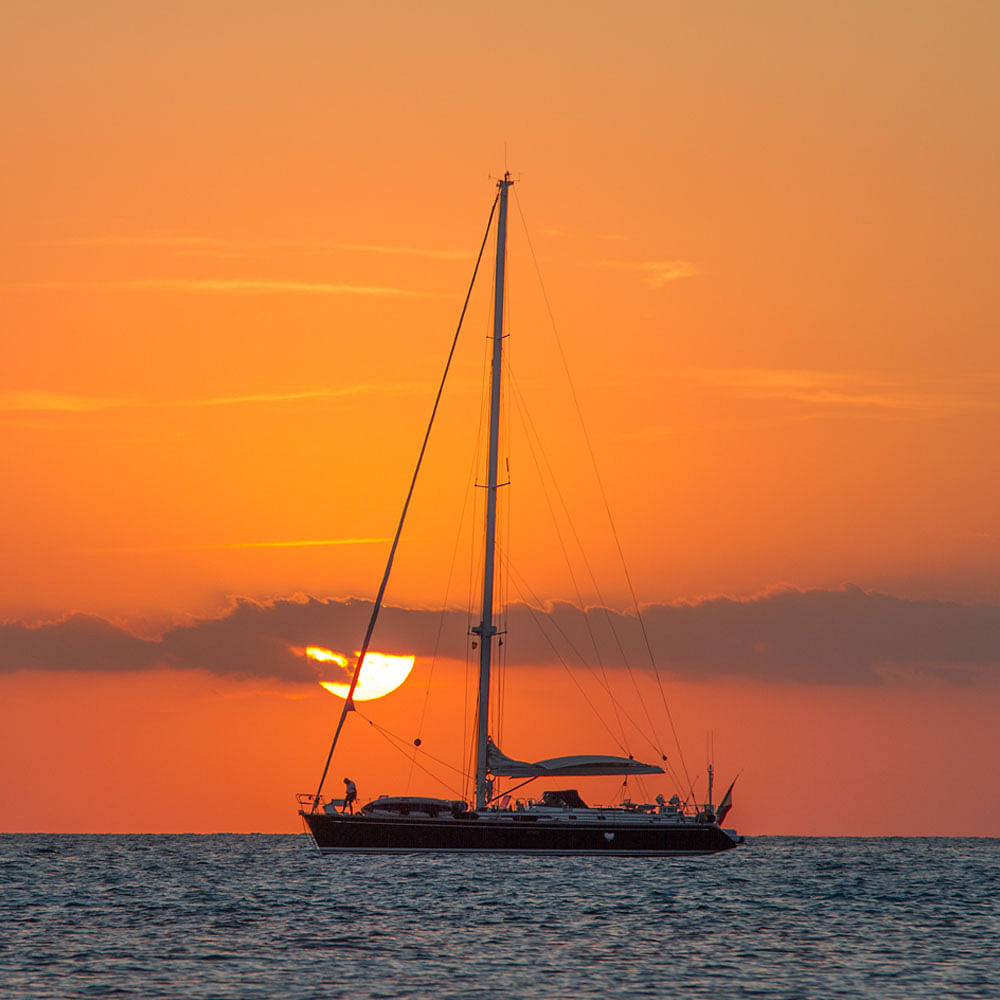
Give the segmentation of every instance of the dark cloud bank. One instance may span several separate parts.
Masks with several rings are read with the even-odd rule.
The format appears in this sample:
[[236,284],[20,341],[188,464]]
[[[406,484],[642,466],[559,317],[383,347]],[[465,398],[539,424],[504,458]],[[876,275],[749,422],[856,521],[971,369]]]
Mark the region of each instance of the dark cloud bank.
[[[644,609],[644,621],[661,670],[690,680],[735,677],[759,680],[833,684],[875,684],[915,677],[938,677],[954,683],[986,683],[1000,679],[1000,606],[903,599],[848,586],[839,590],[782,590],[745,600],[715,598],[690,604],[654,605]],[[0,671],[35,670],[133,671],[161,667],[205,670],[224,676],[272,678],[288,682],[315,682],[316,671],[293,647],[319,645],[350,654],[357,648],[372,606],[367,601],[297,598],[262,602],[239,599],[224,616],[175,626],[156,639],[141,638],[99,617],[75,613],[58,622],[32,626],[15,622],[0,625]],[[635,617],[594,607],[585,612],[563,603],[540,610],[514,604],[508,618],[507,654],[510,665],[579,664],[581,654],[594,664],[592,633],[607,667],[623,663],[611,630],[613,626],[633,667],[648,666]],[[383,611],[372,648],[430,656],[441,632],[440,656],[464,658],[468,622],[464,613],[388,607]]]

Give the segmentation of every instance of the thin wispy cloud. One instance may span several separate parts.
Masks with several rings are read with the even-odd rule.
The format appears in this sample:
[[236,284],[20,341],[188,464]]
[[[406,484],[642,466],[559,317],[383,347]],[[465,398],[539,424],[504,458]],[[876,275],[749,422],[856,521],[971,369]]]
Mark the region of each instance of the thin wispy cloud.
[[282,392],[264,392],[161,402],[150,402],[146,405],[182,408],[214,407],[247,404],[292,402],[341,398],[349,396],[384,393],[400,394],[423,390],[425,387],[415,383],[398,383],[394,384],[362,384],[339,387],[330,387]]
[[881,411],[888,414],[930,415],[973,410],[996,409],[1000,403],[992,393],[983,394],[980,388],[991,383],[979,376],[971,380],[926,380],[919,377],[882,375],[876,373],[781,369],[689,369],[682,373],[687,379],[730,390],[751,398],[788,401],[830,410],[853,411]]
[[56,245],[89,247],[112,246],[172,249],[188,253],[201,252],[207,255],[222,255],[264,253],[279,251],[339,251],[386,255],[419,257],[443,260],[471,260],[472,254],[468,251],[461,250],[346,242],[326,240],[262,239],[237,239],[192,235],[153,235],[137,236],[119,235],[73,238],[57,241]]
[[385,393],[400,394],[406,392],[420,391],[425,388],[415,383],[363,384],[338,387],[328,387],[282,392],[265,392],[189,399],[158,400],[149,398],[114,396],[81,396],[40,391],[0,391],[0,412],[15,413],[74,413],[81,414],[112,410],[141,408],[158,409],[182,409],[277,403],[290,403],[315,400],[328,400],[357,395]]
[[41,391],[9,391],[0,391],[0,412],[17,413],[37,412],[88,413],[139,405],[135,398],[119,397],[85,397]]
[[141,555],[180,552],[232,551],[241,550],[274,549],[321,548],[391,543],[391,537],[344,537],[342,538],[245,541],[168,546],[140,547],[83,548],[74,551],[92,554],[124,554]]
[[471,259],[473,255],[466,251],[444,250],[425,248],[363,244],[342,243],[329,245],[329,248],[350,251],[389,255],[412,256],[446,260],[466,260]]
[[390,537],[346,537],[331,539],[316,539],[273,541],[250,541],[204,545],[195,547],[201,550],[267,549],[272,548],[303,548],[377,544],[391,541]]
[[146,278],[126,280],[47,281],[17,283],[24,287],[57,290],[166,291],[201,293],[243,294],[248,293],[379,296],[419,296],[427,293],[394,287],[353,284],[264,279],[204,279],[182,278]]
[[622,261],[606,260],[601,262],[604,267],[612,269],[629,271],[638,273],[649,287],[660,288],[673,281],[693,276],[698,273],[696,267],[692,262],[679,260],[668,261],[629,262]]
[[716,369],[690,368],[682,373],[687,377],[709,383],[760,391],[814,389],[841,386],[847,382],[863,385],[887,385],[887,377],[861,372],[839,372],[818,370],[753,368],[730,368]]

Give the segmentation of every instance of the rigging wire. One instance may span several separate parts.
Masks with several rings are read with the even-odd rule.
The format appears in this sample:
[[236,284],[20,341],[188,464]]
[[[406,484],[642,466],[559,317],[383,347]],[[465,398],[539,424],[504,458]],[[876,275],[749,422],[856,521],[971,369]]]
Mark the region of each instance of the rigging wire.
[[[612,694],[603,658],[587,612],[582,594],[553,505],[538,456],[540,451],[547,472],[588,569],[590,568],[569,514],[540,437],[535,427],[520,388],[512,379],[515,400],[526,433],[526,437],[538,475],[538,480],[549,511],[553,529],[557,538],[583,618],[585,627],[607,691],[621,736],[620,746],[627,751],[627,740],[618,705]],[[650,740],[661,757],[663,752]],[[597,587],[591,571],[591,579]],[[649,719],[651,730],[655,729]],[[612,625],[612,634],[617,636]]]
[[498,193],[491,208],[485,234],[478,254],[470,283],[463,305],[433,406],[423,441],[392,544],[386,566],[374,604],[347,695],[331,744],[330,750],[315,794],[313,808],[318,808],[323,787],[337,743],[348,713],[354,708],[353,697],[361,672],[388,583],[395,555],[437,412],[481,261],[487,243],[492,222],[499,199]]
[[[436,665],[444,628],[447,617],[448,601],[450,595],[469,506],[470,493],[474,500],[476,494],[476,490],[466,490],[456,532],[448,576],[431,659],[431,670],[427,681],[421,713],[417,729],[417,738],[421,736],[428,706],[434,669]],[[466,477],[466,482],[474,482],[480,454],[482,436],[481,432],[483,410],[481,406],[479,428],[474,439],[472,464]],[[466,737],[468,698],[466,693],[465,711],[463,713],[463,731],[462,746],[464,749]],[[469,662],[467,645],[466,650],[466,672],[468,681]],[[469,607],[471,605],[471,573],[470,569]],[[407,788],[412,778],[412,765],[407,781]],[[475,503],[473,503],[473,520],[475,517]]]
[[605,511],[618,552],[619,558],[635,612],[639,623],[648,657],[656,680],[664,710],[667,717],[688,786],[693,798],[693,787],[675,725],[667,701],[661,677],[631,578],[598,465],[579,401],[559,335],[554,316],[517,194],[515,189],[514,199],[525,233],[526,240],[536,271],[557,347],[592,464]]
[[[421,737],[426,716],[434,672],[436,665],[444,628],[448,612],[448,599],[450,595],[452,583],[468,507],[468,493],[466,493],[457,529],[441,611],[438,620],[438,625],[431,657],[431,665],[427,680],[421,712],[416,731],[417,739]],[[412,766],[407,779],[407,789],[412,779]]]
[[[406,740],[378,724],[358,711],[359,716],[363,719],[396,750],[409,758],[411,764],[417,767],[433,779],[461,797],[463,793],[420,763],[416,759],[418,752],[415,747],[411,753]],[[423,752],[428,757],[437,763],[454,771],[462,777],[462,771],[431,755]]]
[[[512,580],[516,576],[520,581],[520,585],[515,581],[514,585],[525,607],[542,636],[549,645],[555,657],[577,687],[595,717],[622,752],[628,754],[628,750],[618,739],[579,681],[576,671],[572,669],[543,625],[541,620],[531,602],[541,607],[541,603],[538,597],[527,584],[522,575],[511,565]],[[555,619],[551,617],[547,619],[562,638],[573,654],[589,672],[599,686],[602,682]],[[661,755],[663,765],[666,773],[677,789],[684,790],[685,784],[677,773],[668,757]],[[656,745],[631,716],[624,707],[620,706],[622,713],[627,721],[656,749]],[[610,700],[614,700],[613,690],[609,687],[605,690]],[[528,596],[526,600],[524,590]]]
[[[652,748],[660,757],[665,766],[666,771],[677,788],[683,789],[686,783],[680,779],[655,736],[655,727],[633,671],[630,660],[624,650],[619,631],[606,604],[564,499],[552,470],[540,438],[533,424],[517,385],[513,383],[517,397],[523,408],[522,416],[527,420],[536,439],[561,507],[596,592],[600,611],[612,636],[644,710],[650,730],[646,732],[617,699],[612,685],[606,673],[597,641],[592,629],[589,617],[584,610],[583,619],[601,670],[601,678],[597,678],[591,666],[554,619],[549,619],[582,665],[589,670],[605,693],[615,712],[617,720],[622,731],[622,742],[615,740],[622,752],[629,753],[625,742],[624,727],[618,717],[619,711],[632,727]],[[553,518],[553,525],[561,545],[563,544],[558,525],[546,489],[544,481],[540,475],[540,481]],[[564,555],[582,609],[583,603],[564,544]],[[541,606],[539,599],[526,584],[522,575],[517,574],[537,605]],[[608,728],[592,702],[590,706],[604,726]],[[539,620],[535,618],[540,631],[544,632]],[[550,638],[545,636],[550,645],[555,647]],[[568,665],[563,662],[564,667],[569,671]]]
[[[598,710],[556,645],[541,623],[531,600],[540,605],[539,599],[524,582],[522,577],[521,582],[531,599],[524,599],[524,595],[516,581],[514,585],[520,594],[524,606],[535,623],[540,633],[549,645],[556,658],[568,673],[597,719],[606,730],[613,741],[623,753],[628,753],[626,746],[620,741]],[[574,654],[593,676],[593,669],[580,654],[558,623],[551,619],[553,625]],[[512,565],[511,570],[512,577],[520,575]]]
[[511,501],[509,455],[511,436],[511,408],[509,404],[509,391],[511,368],[511,342],[510,331],[512,323],[511,302],[511,288],[513,273],[508,267],[504,287],[504,307],[503,318],[507,333],[501,329],[500,334],[509,341],[501,356],[501,361],[506,377],[501,379],[500,415],[502,431],[501,440],[504,448],[508,453],[505,457],[506,476],[502,484],[505,488],[503,493],[497,492],[497,500],[503,504],[497,521],[503,526],[500,539],[496,547],[497,587],[497,622],[499,629],[497,640],[497,691],[495,737],[499,742],[503,731],[506,704],[508,673],[507,645],[504,638],[507,628],[509,585],[508,567],[511,536]]
[[[597,609],[602,616],[628,674],[641,705],[650,731],[645,733],[634,721],[632,725],[662,759],[666,759],[662,746],[655,738],[656,728],[632,667],[631,661],[625,651],[622,640],[579,535],[540,435],[532,420],[519,386],[515,382],[514,386],[516,397],[521,407],[520,412],[529,430],[528,440],[536,466],[540,467],[534,449],[537,445],[557,499],[597,598]],[[539,477],[556,533],[582,610],[584,603],[570,561],[547,490],[542,472],[539,468]],[[604,685],[617,716],[620,706],[614,696],[597,641],[591,626],[589,617],[585,613],[584,620],[604,681]]]

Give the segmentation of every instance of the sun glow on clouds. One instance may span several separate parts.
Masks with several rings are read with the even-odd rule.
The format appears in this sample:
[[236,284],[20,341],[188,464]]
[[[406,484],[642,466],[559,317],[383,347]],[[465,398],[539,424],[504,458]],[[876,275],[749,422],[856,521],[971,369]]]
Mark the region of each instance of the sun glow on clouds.
[[[415,656],[398,656],[369,651],[366,655],[359,679],[352,698],[359,701],[372,700],[383,697],[400,687],[408,677],[415,663]],[[305,655],[316,663],[333,663],[347,674],[351,674],[350,661],[343,655],[322,647],[312,646],[306,648]],[[343,699],[347,698],[351,683],[320,680],[320,685],[329,692]]]

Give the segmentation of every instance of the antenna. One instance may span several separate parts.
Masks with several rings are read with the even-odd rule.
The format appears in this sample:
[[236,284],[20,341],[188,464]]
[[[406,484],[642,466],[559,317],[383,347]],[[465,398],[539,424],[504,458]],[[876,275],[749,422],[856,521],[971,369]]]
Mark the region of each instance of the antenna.
[[709,731],[706,735],[707,769],[708,783],[707,804],[706,806],[709,812],[714,811],[713,802],[714,766],[714,731]]

